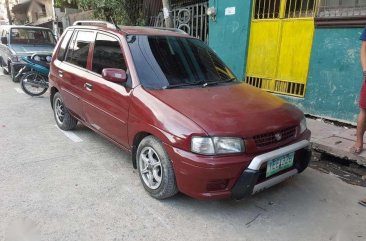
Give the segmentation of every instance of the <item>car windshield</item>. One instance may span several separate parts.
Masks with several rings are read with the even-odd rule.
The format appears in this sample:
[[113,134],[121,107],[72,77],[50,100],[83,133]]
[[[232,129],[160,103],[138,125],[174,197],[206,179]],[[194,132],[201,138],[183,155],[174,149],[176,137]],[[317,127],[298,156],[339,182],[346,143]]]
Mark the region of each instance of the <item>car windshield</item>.
[[128,35],[127,39],[140,81],[144,87],[156,89],[178,87],[184,87],[188,88],[201,85],[206,86],[210,84],[219,84],[234,81],[235,77],[229,69],[206,44],[197,39],[184,37],[165,36]]
[[48,44],[55,45],[55,40],[53,35],[51,31],[50,30],[25,28],[13,28],[11,29],[10,42],[12,44],[33,45],[43,45]]

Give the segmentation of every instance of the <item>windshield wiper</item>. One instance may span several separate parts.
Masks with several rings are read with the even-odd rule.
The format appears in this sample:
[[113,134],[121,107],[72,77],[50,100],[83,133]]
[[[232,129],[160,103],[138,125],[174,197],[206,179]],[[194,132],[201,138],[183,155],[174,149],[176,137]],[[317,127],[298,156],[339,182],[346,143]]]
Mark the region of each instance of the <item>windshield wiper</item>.
[[183,87],[190,86],[200,86],[204,87],[208,86],[217,85],[222,83],[226,83],[231,82],[235,80],[236,80],[236,78],[233,78],[222,81],[210,81],[202,80],[195,82],[182,83],[173,85],[170,85],[162,87],[162,89],[170,89]]
[[171,85],[165,86],[161,88],[163,89],[169,89],[182,87],[191,86],[195,86],[204,84],[206,82],[196,81],[198,82],[193,82],[183,83]]
[[223,81],[204,81],[204,82],[202,86],[203,87],[209,86],[216,85],[224,83],[232,82],[233,81],[237,79],[235,78],[230,78],[232,79],[228,79]]

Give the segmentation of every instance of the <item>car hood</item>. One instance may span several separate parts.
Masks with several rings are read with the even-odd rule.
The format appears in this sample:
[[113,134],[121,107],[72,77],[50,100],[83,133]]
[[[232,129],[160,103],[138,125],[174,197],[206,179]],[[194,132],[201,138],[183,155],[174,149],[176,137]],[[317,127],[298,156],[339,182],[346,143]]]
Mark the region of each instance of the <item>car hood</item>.
[[189,118],[197,124],[211,136],[234,136],[251,137],[259,134],[271,132],[281,129],[298,125],[300,121],[303,117],[303,113],[297,108],[291,105],[279,98],[262,90],[255,88],[243,83],[200,88],[153,90],[148,90],[148,92],[177,111]]
[[21,56],[26,56],[31,55],[35,53],[41,54],[45,54],[52,53],[54,49],[54,46],[52,45],[11,45],[10,48],[16,55]]

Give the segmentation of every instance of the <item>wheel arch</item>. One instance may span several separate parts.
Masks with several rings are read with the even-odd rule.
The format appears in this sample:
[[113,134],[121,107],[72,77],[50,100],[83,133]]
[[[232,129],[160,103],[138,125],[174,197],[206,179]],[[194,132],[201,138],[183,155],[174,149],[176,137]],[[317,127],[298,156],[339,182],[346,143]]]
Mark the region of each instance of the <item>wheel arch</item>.
[[137,162],[136,157],[137,149],[140,143],[145,137],[150,136],[155,136],[148,132],[142,131],[143,132],[136,133],[136,134],[133,139],[132,150],[132,162],[134,169],[137,169]]
[[55,87],[53,85],[50,89],[50,99],[52,110],[53,108],[53,100],[54,96],[58,91],[59,90]]

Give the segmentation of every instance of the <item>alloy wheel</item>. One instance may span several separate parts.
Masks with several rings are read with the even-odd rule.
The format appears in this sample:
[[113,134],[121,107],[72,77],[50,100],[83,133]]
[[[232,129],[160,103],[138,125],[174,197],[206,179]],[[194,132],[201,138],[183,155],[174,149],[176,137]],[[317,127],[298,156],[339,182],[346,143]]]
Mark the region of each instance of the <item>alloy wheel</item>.
[[62,124],[64,120],[65,113],[64,110],[64,106],[62,100],[58,98],[55,102],[55,110],[54,110],[56,114],[56,118],[59,123]]
[[139,158],[139,170],[141,174],[143,180],[147,187],[154,190],[158,188],[159,188],[160,185],[162,181],[162,167],[161,162],[159,157],[153,148],[149,147],[145,147],[141,152]]

